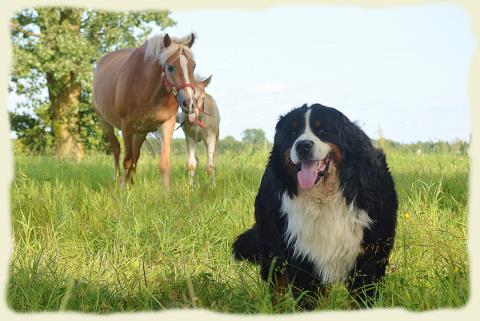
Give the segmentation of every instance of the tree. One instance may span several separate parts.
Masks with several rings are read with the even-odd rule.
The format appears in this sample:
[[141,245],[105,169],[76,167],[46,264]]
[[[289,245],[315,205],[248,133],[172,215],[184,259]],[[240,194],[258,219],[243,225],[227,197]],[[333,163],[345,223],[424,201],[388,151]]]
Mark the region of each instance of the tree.
[[257,129],[254,128],[250,129],[245,129],[242,134],[242,142],[249,144],[256,145],[265,145],[266,141],[266,137],[265,132],[261,129]]
[[[103,144],[101,132],[96,123],[91,105],[92,74],[95,62],[105,53],[119,48],[137,46],[145,41],[154,23],[162,29],[175,24],[167,11],[125,13],[54,7],[44,7],[19,11],[11,20],[11,34],[14,61],[10,90],[23,97],[26,102],[18,105],[15,113],[11,114],[12,126],[20,139],[26,140],[35,138],[40,141],[36,146],[48,146],[48,130],[53,140],[53,147],[57,156],[61,158],[73,157],[80,158],[86,148],[95,148]],[[44,134],[45,140],[38,136],[38,130]],[[25,125],[31,132],[23,130]],[[37,136],[32,138],[32,132]]]
[[219,151],[222,152],[231,151],[229,152],[239,153],[242,149],[243,147],[241,142],[237,141],[234,137],[229,135],[220,140],[218,146]]

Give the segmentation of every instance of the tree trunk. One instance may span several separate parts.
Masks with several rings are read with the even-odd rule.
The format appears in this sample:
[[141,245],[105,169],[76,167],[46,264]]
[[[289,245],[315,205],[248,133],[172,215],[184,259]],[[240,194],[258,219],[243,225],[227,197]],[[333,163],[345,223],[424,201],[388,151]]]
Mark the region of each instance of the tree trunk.
[[49,78],[51,78],[48,88],[51,84],[56,89],[57,94],[53,94],[50,90],[51,115],[52,119],[52,128],[55,144],[55,148],[56,156],[61,159],[71,159],[80,160],[83,155],[83,146],[80,141],[78,130],[78,109],[80,101],[80,93],[81,89],[80,85],[71,80],[62,86],[59,84],[52,84],[53,78],[47,75],[47,84]]
[[[78,112],[80,101],[81,86],[76,77],[75,71],[73,70],[60,79],[54,77],[54,74],[47,72],[46,76],[50,102],[52,126],[53,135],[55,143],[55,148],[56,156],[61,159],[74,159],[78,161],[82,158],[84,152],[82,144],[79,137]],[[81,11],[77,9],[61,9],[58,23],[71,33],[75,34],[80,32],[80,25]],[[56,49],[56,43],[53,42],[50,49]]]

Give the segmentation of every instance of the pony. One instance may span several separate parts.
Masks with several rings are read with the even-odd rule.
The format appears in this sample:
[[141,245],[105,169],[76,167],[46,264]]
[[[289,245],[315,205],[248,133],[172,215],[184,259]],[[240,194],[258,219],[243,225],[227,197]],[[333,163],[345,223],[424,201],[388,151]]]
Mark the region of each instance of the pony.
[[119,177],[119,166],[120,144],[115,134],[115,128],[120,129],[123,136],[125,153],[123,161],[124,172],[122,179],[122,185],[133,184],[132,172],[135,172],[140,153],[141,147],[148,133],[160,129],[163,139],[159,167],[163,177],[163,184],[165,189],[169,190],[170,150],[178,106],[186,113],[188,122],[195,122],[199,113],[196,103],[193,72],[196,64],[191,49],[196,35],[192,33],[184,37],[178,38],[171,37],[167,34],[154,36],[147,40],[141,47],[121,49],[108,53],[99,60],[94,71],[93,88],[93,108],[98,117],[100,126],[109,142],[114,160],[114,179]]
[[204,91],[211,81],[212,75],[205,79],[195,78],[195,82],[197,106],[199,113],[196,121],[192,122],[184,121],[188,116],[182,111],[177,112],[177,122],[181,124],[182,129],[184,133],[188,152],[187,169],[189,177],[189,185],[192,186],[197,165],[197,158],[195,154],[196,146],[198,142],[203,141],[206,147],[208,159],[206,169],[211,184],[215,185],[215,152],[219,137],[219,132],[220,114],[216,103],[212,96]]

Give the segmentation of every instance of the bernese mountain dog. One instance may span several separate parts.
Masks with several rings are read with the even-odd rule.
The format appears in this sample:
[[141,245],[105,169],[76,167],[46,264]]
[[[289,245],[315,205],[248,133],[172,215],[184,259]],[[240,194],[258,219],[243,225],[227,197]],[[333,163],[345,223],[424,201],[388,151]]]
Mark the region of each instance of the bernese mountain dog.
[[397,206],[397,198],[393,179],[390,173],[382,150],[375,148],[367,135],[338,110],[318,104],[297,108],[280,118],[277,124],[273,147],[255,201],[255,224],[237,238],[232,247],[234,260],[246,260],[260,265],[261,277],[282,294],[290,283],[292,292],[306,308],[313,308],[311,300],[300,300],[309,297],[306,293],[324,293],[333,282],[344,282],[361,306],[371,306],[378,296],[375,284],[383,278],[394,241]]

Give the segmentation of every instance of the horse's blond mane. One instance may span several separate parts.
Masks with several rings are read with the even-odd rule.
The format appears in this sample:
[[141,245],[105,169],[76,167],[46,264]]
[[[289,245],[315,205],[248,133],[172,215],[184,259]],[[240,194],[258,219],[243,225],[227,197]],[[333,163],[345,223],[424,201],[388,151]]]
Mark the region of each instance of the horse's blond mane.
[[170,56],[174,53],[180,50],[189,58],[193,58],[193,55],[188,46],[191,40],[192,34],[190,34],[181,38],[171,37],[170,38],[172,42],[166,49],[164,46],[164,40],[163,42],[164,35],[156,35],[150,38],[146,41],[145,58],[146,61],[157,61],[163,65]]

